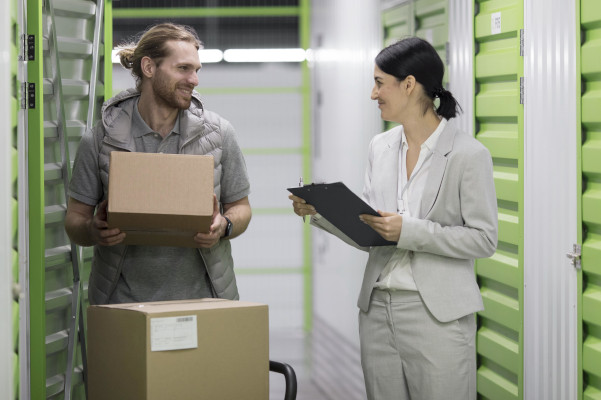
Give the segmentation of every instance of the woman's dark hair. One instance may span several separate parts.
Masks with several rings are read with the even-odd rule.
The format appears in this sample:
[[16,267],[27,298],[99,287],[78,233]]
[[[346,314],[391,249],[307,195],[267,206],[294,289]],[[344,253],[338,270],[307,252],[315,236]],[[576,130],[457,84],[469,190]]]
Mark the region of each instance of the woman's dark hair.
[[433,46],[425,40],[415,37],[407,37],[383,49],[376,57],[375,62],[379,69],[385,73],[394,76],[401,81],[411,74],[423,87],[427,99],[424,99],[424,115],[428,108],[433,106],[434,100],[437,96],[440,100],[439,106],[436,110],[437,114],[447,119],[455,117],[461,108],[452,94],[441,85],[444,73],[444,64]]

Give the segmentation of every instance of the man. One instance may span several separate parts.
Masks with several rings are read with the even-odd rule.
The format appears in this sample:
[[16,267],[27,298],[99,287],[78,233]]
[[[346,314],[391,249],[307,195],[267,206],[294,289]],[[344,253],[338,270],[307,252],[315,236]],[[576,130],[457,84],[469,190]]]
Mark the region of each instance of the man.
[[[230,123],[214,113],[205,110],[194,88],[199,84],[197,74],[201,67],[198,54],[201,44],[195,32],[188,27],[167,23],[157,25],[146,31],[138,42],[120,51],[121,64],[132,71],[137,87],[118,94],[103,105],[101,120],[92,131],[83,136],[75,159],[69,191],[65,228],[72,241],[83,246],[94,246],[94,256],[89,284],[90,304],[136,302],[211,297],[238,299],[229,240],[245,232],[252,217],[248,196],[250,188],[244,160]],[[214,213],[209,233],[196,233],[194,238],[198,248],[127,246],[122,243],[126,234],[115,228],[109,230],[107,222],[107,201],[109,157],[111,151],[128,151],[156,153],[205,154],[214,156]]]

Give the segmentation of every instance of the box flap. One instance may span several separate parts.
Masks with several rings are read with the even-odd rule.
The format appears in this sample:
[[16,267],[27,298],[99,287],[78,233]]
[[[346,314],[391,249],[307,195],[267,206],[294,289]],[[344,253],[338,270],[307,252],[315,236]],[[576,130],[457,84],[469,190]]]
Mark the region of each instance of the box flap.
[[91,306],[92,307],[102,307],[126,310],[147,314],[157,314],[169,312],[208,310],[231,308],[260,307],[267,305],[260,303],[223,299],[209,298],[203,299],[180,300],[140,303],[129,303]]

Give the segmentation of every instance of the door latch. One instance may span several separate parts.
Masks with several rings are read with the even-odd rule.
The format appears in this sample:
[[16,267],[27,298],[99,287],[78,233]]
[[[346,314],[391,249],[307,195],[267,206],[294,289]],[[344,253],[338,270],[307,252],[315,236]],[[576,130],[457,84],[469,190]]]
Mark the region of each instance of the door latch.
[[577,244],[575,244],[574,243],[572,252],[568,252],[566,255],[567,257],[570,261],[570,263],[574,268],[579,269],[581,268],[581,246]]

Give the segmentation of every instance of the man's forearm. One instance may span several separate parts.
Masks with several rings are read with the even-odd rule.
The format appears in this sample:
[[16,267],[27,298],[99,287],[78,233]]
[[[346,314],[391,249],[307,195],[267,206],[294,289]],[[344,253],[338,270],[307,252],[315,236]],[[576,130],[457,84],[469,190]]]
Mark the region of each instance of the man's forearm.
[[224,204],[224,211],[223,215],[228,218],[232,222],[233,226],[232,232],[228,238],[229,239],[236,237],[242,234],[247,228],[251,219],[252,215],[251,208],[247,198],[245,198],[233,203]]
[[94,214],[94,207],[80,202],[72,198],[69,198],[67,210],[64,224],[66,232],[71,240],[75,243],[81,246],[90,246],[95,244],[92,236],[90,227]]

